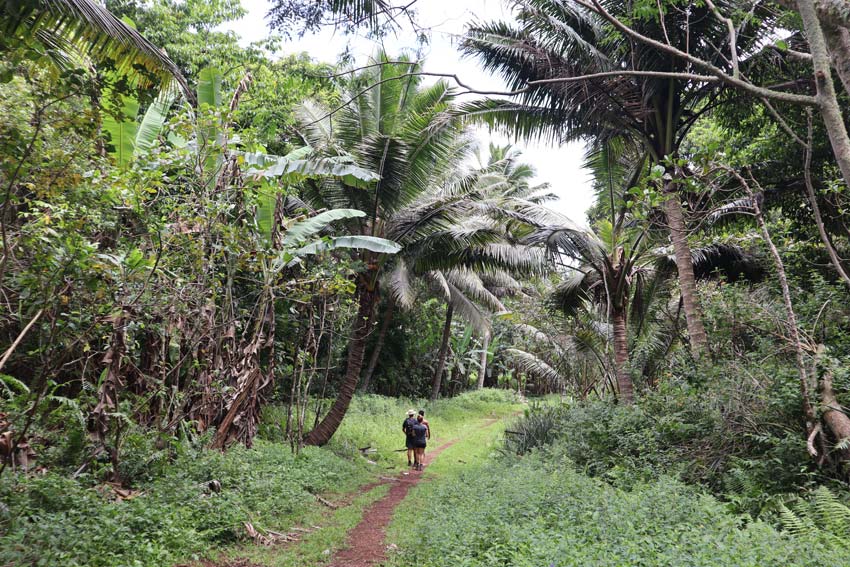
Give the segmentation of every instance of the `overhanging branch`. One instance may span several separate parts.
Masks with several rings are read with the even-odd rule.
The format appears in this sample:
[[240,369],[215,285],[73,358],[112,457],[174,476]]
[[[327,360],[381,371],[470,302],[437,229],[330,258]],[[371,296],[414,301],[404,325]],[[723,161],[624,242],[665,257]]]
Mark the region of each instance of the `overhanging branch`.
[[673,55],[690,63],[704,70],[721,81],[758,97],[806,106],[817,106],[818,102],[815,97],[774,91],[754,85],[734,76],[730,75],[723,70],[704,60],[694,56],[675,47],[658,41],[644,35],[629,27],[610,13],[600,4],[599,0],[590,0],[590,4],[584,0],[573,0],[579,5],[601,16],[623,34],[635,40],[666,53]]

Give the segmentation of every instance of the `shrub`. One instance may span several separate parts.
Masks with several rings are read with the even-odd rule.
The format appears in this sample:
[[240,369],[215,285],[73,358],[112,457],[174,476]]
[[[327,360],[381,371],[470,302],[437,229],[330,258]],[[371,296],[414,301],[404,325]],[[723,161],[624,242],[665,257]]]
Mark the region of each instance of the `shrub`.
[[845,544],[823,541],[813,537],[782,534],[763,521],[745,522],[743,518],[727,513],[725,506],[712,497],[665,475],[648,482],[635,483],[629,492],[576,472],[561,446],[535,451],[525,457],[505,459],[446,482],[427,484],[417,496],[417,525],[410,527],[400,526],[399,542],[402,550],[394,564],[422,564],[430,567],[559,566],[580,566],[639,565],[646,567],[677,565],[767,567],[845,565],[848,548]]
[[[140,494],[130,500],[115,500],[108,484],[99,489],[105,496],[81,482],[53,473],[38,477],[16,477],[7,473],[0,481],[0,501],[6,503],[7,512],[0,516],[0,564],[104,567],[118,565],[158,566],[172,563],[180,558],[206,551],[211,546],[236,540],[243,535],[243,522],[251,520],[257,527],[278,528],[288,525],[314,501],[314,493],[349,489],[368,478],[361,464],[341,459],[329,451],[308,447],[295,457],[286,446],[259,441],[253,450],[236,447],[224,454],[214,451],[190,452],[179,458],[156,478],[139,485]],[[210,491],[208,485],[213,480],[220,481],[221,493]]]
[[[785,403],[766,406],[763,414],[753,413],[755,404],[743,409],[717,392],[711,392],[671,378],[655,391],[645,393],[634,406],[621,406],[600,400],[552,406],[535,406],[506,428],[505,452],[523,455],[536,448],[553,445],[558,447],[584,472],[624,487],[664,475],[676,476],[681,480],[700,484],[734,504],[736,510],[756,515],[776,495],[810,488],[823,480],[816,472],[806,453],[804,442],[793,421],[787,426],[774,416],[782,416]],[[713,376],[709,379],[716,384],[719,379]]]
[[705,464],[700,458],[699,447],[716,435],[719,429],[719,417],[709,408],[684,396],[661,403],[657,400],[643,401],[640,405],[621,406],[603,402],[588,402],[554,406],[539,406],[527,411],[525,415],[507,428],[506,450],[521,455],[539,447],[555,444],[579,467],[591,476],[602,476],[609,480],[627,484],[655,478],[659,475],[681,472],[693,477]]

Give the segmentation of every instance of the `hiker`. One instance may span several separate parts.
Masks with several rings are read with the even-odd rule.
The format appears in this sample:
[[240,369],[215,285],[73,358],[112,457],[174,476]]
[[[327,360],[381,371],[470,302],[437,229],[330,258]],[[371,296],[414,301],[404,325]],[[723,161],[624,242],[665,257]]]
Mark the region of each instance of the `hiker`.
[[425,417],[425,410],[421,408],[418,412],[418,417],[419,415],[422,419],[422,424],[428,428],[427,435],[427,439],[430,440],[431,438],[431,432],[429,423]]
[[416,463],[413,459],[415,455],[414,436],[413,427],[417,422],[416,418],[414,417],[416,414],[415,410],[411,409],[407,411],[407,418],[403,421],[402,429],[405,434],[407,454],[408,466],[412,466]]
[[423,424],[424,418],[421,414],[417,418],[417,423],[412,428],[414,435],[414,458],[415,462],[414,466],[414,470],[423,470],[424,466],[424,452],[426,447],[429,434],[429,428]]

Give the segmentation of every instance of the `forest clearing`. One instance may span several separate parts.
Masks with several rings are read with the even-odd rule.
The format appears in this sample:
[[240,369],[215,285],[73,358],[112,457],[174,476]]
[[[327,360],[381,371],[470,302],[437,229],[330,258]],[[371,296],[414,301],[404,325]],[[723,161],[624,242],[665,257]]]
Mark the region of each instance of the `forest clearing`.
[[7,0],[0,10],[0,567],[281,567],[850,566],[850,246],[850,3],[839,0]]

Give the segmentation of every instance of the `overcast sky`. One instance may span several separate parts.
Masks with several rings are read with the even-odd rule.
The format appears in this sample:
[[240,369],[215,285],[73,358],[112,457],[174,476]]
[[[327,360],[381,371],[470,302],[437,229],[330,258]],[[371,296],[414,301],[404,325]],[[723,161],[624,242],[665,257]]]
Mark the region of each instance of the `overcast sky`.
[[[477,89],[500,90],[505,88],[500,78],[491,76],[480,69],[476,61],[462,58],[456,48],[457,39],[468,22],[478,20],[485,21],[506,18],[510,15],[501,0],[421,0],[416,4],[418,25],[431,29],[431,42],[426,48],[425,71],[456,73],[464,83]],[[519,142],[517,145],[523,149],[524,160],[537,168],[537,183],[548,182],[561,199],[548,205],[577,223],[586,224],[584,213],[592,203],[592,193],[588,175],[581,167],[583,147],[577,143],[554,147],[543,144],[527,144]],[[283,42],[281,54],[307,52],[317,61],[334,62],[350,42],[357,62],[366,60],[378,47],[375,41],[359,36],[350,36],[327,28],[319,33]],[[270,3],[265,0],[242,0],[242,5],[249,11],[247,16],[226,26],[240,35],[243,41],[247,43],[263,39],[269,32],[265,19]],[[416,47],[415,38],[408,28],[383,40],[385,50],[390,54]],[[501,144],[511,140],[481,130],[479,137],[485,150],[490,139]]]

